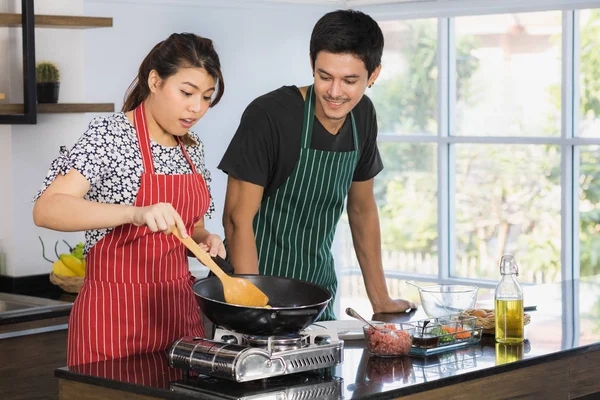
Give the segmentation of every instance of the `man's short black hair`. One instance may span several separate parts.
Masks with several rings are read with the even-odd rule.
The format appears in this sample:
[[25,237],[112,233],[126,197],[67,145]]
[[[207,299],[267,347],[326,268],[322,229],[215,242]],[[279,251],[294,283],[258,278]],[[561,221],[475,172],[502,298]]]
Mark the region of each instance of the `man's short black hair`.
[[317,55],[321,50],[336,54],[353,54],[363,61],[370,77],[373,72],[381,63],[384,41],[383,34],[378,24],[368,15],[356,10],[337,10],[324,15],[316,24],[311,35],[310,46],[310,54],[313,70]]

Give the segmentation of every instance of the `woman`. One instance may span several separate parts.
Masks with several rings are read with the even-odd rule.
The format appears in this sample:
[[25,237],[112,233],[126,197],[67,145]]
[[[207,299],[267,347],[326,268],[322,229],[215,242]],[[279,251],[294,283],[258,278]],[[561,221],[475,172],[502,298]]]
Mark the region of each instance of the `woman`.
[[193,279],[189,271],[186,251],[175,236],[166,234],[175,226],[186,236],[190,236],[212,255],[226,256],[220,236],[208,232],[204,227],[204,215],[214,211],[209,189],[210,176],[204,165],[203,145],[189,129],[223,96],[224,85],[219,59],[211,40],[185,33],[174,34],[154,47],[141,64],[138,74],[128,91],[121,113],[95,119],[70,152],[63,148],[59,157],[54,161],[42,188],[36,196],[33,215],[36,225],[60,231],[85,231],[86,275],[84,284],[74,304],[69,321],[67,362],[69,366],[166,349],[177,338],[187,335],[204,336],[200,314],[191,286]]

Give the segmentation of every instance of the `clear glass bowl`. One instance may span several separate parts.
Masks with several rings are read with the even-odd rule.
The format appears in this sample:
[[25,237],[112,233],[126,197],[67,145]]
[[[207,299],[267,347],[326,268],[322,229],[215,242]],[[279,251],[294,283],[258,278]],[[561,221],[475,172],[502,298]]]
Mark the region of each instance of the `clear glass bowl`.
[[459,313],[474,307],[477,297],[478,287],[474,286],[460,285],[432,285],[419,288],[419,292],[422,306],[428,317],[435,318]]
[[363,325],[363,330],[369,353],[376,356],[383,357],[392,357],[405,355],[410,352],[414,335],[415,328],[412,324],[404,323],[373,323],[375,329],[368,325]]

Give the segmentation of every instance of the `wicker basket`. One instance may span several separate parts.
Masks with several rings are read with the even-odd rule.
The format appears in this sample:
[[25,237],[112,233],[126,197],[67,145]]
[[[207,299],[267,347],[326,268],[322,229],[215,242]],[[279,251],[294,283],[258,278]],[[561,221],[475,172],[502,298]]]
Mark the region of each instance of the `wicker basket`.
[[[496,316],[492,315],[487,317],[481,317],[477,316],[477,326],[482,326],[484,334],[495,334],[495,317]],[[469,309],[459,314],[462,316],[471,316],[475,309]],[[530,315],[524,312],[524,325],[530,324]],[[487,313],[493,312],[495,310],[486,309],[482,309]]]
[[76,277],[62,276],[56,275],[52,272],[49,276],[50,282],[58,286],[66,292],[71,293],[79,293],[84,282],[84,277],[74,276]]

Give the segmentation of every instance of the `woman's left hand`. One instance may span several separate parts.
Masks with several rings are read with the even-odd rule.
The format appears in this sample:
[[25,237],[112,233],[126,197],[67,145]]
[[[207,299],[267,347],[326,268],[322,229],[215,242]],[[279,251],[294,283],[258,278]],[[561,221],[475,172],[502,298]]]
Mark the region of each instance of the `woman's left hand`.
[[222,258],[226,258],[226,251],[222,240],[219,235],[215,234],[209,234],[203,242],[199,243],[200,247],[205,251],[209,253],[212,258],[218,255]]

